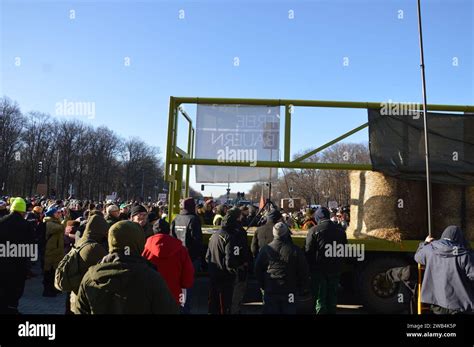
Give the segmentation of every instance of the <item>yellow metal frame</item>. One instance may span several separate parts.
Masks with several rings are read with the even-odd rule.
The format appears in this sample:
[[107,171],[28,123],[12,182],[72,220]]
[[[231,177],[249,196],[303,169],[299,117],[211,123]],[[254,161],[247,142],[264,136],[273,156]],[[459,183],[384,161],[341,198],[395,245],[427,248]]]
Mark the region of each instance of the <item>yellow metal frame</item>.
[[[238,105],[252,105],[281,106],[285,107],[285,121],[283,161],[257,161],[255,167],[287,168],[306,169],[310,168],[336,170],[371,170],[373,166],[365,164],[321,163],[305,162],[304,160],[313,155],[363,129],[369,126],[365,123],[306,154],[298,158],[291,160],[290,156],[291,142],[291,109],[296,106],[301,107],[353,108],[364,109],[379,109],[385,106],[386,102],[364,102],[278,99],[218,98],[179,97],[170,96],[168,131],[165,171],[165,180],[169,185],[169,195],[170,217],[179,212],[179,199],[189,194],[189,177],[191,165],[236,166],[248,166],[248,163],[238,162],[233,163],[223,162],[213,159],[194,158],[194,130],[191,119],[182,108],[181,104]],[[187,151],[177,147],[177,131],[179,113],[188,121],[188,138]],[[474,105],[445,105],[431,104],[426,106],[428,111],[474,112]],[[400,104],[409,110],[414,110],[415,104]],[[184,172],[185,184],[184,195],[182,187]],[[187,165],[184,171],[183,165]]]

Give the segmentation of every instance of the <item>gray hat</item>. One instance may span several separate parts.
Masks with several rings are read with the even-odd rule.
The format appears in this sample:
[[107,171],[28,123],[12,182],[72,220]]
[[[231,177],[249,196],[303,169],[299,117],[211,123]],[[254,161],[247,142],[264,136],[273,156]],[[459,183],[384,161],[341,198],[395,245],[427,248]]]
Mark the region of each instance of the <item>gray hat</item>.
[[113,204],[113,205],[108,206],[106,211],[108,215],[112,213],[113,212],[120,211],[119,207]]
[[286,237],[290,235],[290,232],[288,227],[285,223],[281,222],[277,222],[273,227],[273,234],[274,238],[282,238]]

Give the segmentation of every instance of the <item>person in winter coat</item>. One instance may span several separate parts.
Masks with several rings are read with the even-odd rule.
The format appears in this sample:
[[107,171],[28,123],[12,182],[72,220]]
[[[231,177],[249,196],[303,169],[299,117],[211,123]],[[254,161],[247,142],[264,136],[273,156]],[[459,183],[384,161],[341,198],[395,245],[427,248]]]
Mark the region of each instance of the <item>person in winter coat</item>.
[[170,230],[170,224],[163,218],[161,218],[157,220],[153,227],[153,230],[154,234],[158,233],[162,234],[166,234],[169,235],[171,231]]
[[199,218],[201,223],[201,225],[205,225],[205,212],[204,204],[201,203],[197,205],[196,214]]
[[43,273],[43,283],[44,287],[43,296],[48,297],[55,297],[59,292],[54,287],[54,281],[55,271],[64,256],[64,226],[60,220],[61,212],[55,207],[50,207],[46,212],[44,219],[46,230],[45,236],[46,242],[45,249]]
[[248,227],[250,222],[249,217],[250,212],[249,211],[249,207],[244,205],[240,207],[242,215],[241,219],[241,223],[243,227]]
[[84,232],[87,222],[91,213],[91,211],[87,210],[86,209],[83,213],[82,217],[79,219],[78,219],[80,222],[80,227],[79,227],[77,232],[76,233],[76,240],[79,240]]
[[300,248],[293,244],[288,226],[284,223],[280,222],[273,226],[273,230],[274,240],[262,248],[255,263],[255,274],[260,287],[264,293],[264,314],[296,314],[297,310],[296,299],[297,295],[307,292],[309,287],[309,272],[304,253]]
[[273,239],[273,226],[282,220],[282,215],[279,210],[273,209],[268,213],[267,217],[267,221],[264,225],[257,228],[252,239],[251,246],[251,252],[256,259],[261,248],[270,243]]
[[308,208],[305,213],[305,218],[303,222],[302,229],[303,230],[308,230],[317,225],[317,223],[314,217],[315,210]]
[[230,314],[231,310],[233,295],[233,289],[236,279],[236,275],[239,268],[244,265],[244,260],[239,254],[238,230],[240,226],[239,219],[241,216],[241,212],[239,208],[232,208],[226,214],[222,222],[222,229],[214,233],[209,240],[206,260],[208,264],[209,282],[209,314]]
[[401,304],[405,304],[408,301],[409,305],[409,314],[417,314],[417,294],[416,296],[418,281],[418,268],[416,264],[412,264],[403,267],[399,267],[391,268],[385,272],[385,279],[389,285],[390,284],[394,286],[399,286],[399,294],[404,293],[401,295],[406,296],[404,295],[408,294],[408,300],[403,299]]
[[145,239],[153,235],[153,230],[152,225],[148,223],[148,213],[146,209],[143,205],[136,205],[131,208],[131,211],[130,216],[131,221],[136,223],[141,227],[145,237]]
[[[203,246],[202,239],[202,231],[199,218],[195,213],[195,202],[193,198],[190,197],[183,200],[181,204],[181,210],[171,223],[171,235],[181,241],[188,251],[196,273],[200,270],[201,254]],[[186,302],[182,312],[186,314],[191,313],[193,288],[188,288],[186,292]]]
[[160,221],[160,217],[157,213],[153,212],[149,212],[148,215],[148,224],[150,224],[153,230],[154,225],[159,219]]
[[71,221],[67,221],[64,233],[64,254],[67,254],[71,250],[75,243],[76,239],[76,235],[75,235],[80,225],[80,222],[73,220],[69,220]]
[[238,267],[234,282],[231,314],[240,314],[241,308],[246,291],[250,264],[251,264],[253,260],[247,237],[247,233],[242,224],[243,220],[247,217],[241,207],[241,215],[238,221],[235,236],[238,248],[236,257],[240,258],[238,263],[243,264]]
[[114,205],[111,205],[107,207],[106,212],[106,220],[109,226],[110,227],[117,222],[120,221],[120,210],[118,206]]
[[[339,283],[344,258],[333,256],[338,246],[347,244],[347,238],[345,232],[336,224],[330,220],[330,212],[326,207],[321,207],[316,212],[316,216],[317,226],[312,227],[308,232],[305,244],[305,251],[307,260],[310,267],[313,293],[316,299],[316,305],[315,309],[317,314],[335,314],[337,305],[337,290]],[[326,252],[331,248],[334,252]]]
[[130,205],[126,203],[122,203],[120,206],[120,210],[119,219],[122,220],[129,220],[130,216]]
[[204,204],[204,213],[203,217],[204,221],[204,225],[213,225],[214,215],[213,209],[214,207],[214,202],[211,198],[210,200],[207,200]]
[[[79,262],[78,266],[81,279],[91,266],[98,264],[108,253],[107,239],[109,227],[105,219],[99,214],[92,213],[87,221],[85,229],[81,239],[77,242],[76,247],[80,248],[79,255]],[[79,286],[70,293],[69,306],[72,312],[77,313],[76,305],[77,295],[79,290]]]
[[35,230],[37,225],[38,225],[41,220],[41,211],[42,211],[41,207],[37,206],[35,206],[31,211],[27,211],[25,218],[28,222],[32,224],[34,230]]
[[[33,231],[33,241],[34,243],[39,244],[39,240],[37,232],[37,227],[40,222],[41,218],[41,213],[37,213],[38,210],[36,205],[33,209],[33,205],[27,201],[26,202],[26,213],[25,218],[28,223],[30,223],[32,231]],[[29,261],[29,268],[27,276],[27,280],[29,278],[36,277],[36,275],[32,270],[33,262]]]
[[45,216],[43,212],[43,208],[40,208],[36,210],[38,211],[41,209],[40,217],[37,225],[35,231],[35,239],[37,240],[39,252],[39,256],[40,268],[43,269],[44,267],[45,254],[46,240],[46,223],[44,222],[44,218]]
[[111,227],[108,234],[109,254],[103,258],[100,264],[90,267],[81,282],[76,302],[76,312],[80,314],[177,314],[179,310],[175,300],[163,278],[149,262],[141,256],[144,249],[145,239],[143,232],[137,224],[130,221],[120,221]]
[[84,263],[79,265],[80,270],[84,274],[90,266],[96,264],[107,254],[108,248],[108,233],[109,227],[104,217],[98,214],[91,214],[86,224],[85,229],[83,234],[75,246],[80,248],[83,244],[88,243],[88,245],[83,247],[80,252],[80,257]]
[[222,220],[226,212],[225,211],[225,206],[223,205],[218,205],[216,208],[216,212],[214,217],[213,220],[213,225],[216,226],[220,226],[222,222]]
[[421,302],[431,305],[431,310],[436,314],[472,313],[474,310],[474,253],[465,239],[461,229],[456,226],[448,226],[443,232],[439,241],[429,237],[419,247],[415,255],[415,261],[425,266],[425,268],[421,290]]
[[34,226],[34,236],[35,240],[39,243],[41,237],[39,228],[38,227],[43,221],[43,208],[40,206],[35,206],[32,211],[31,218],[30,220]]
[[[23,294],[28,270],[28,261],[35,255],[30,253],[30,258],[26,257],[0,257],[0,314],[17,314],[19,301]],[[33,231],[31,224],[27,222],[24,218],[26,210],[26,202],[21,198],[16,198],[13,202],[10,208],[10,214],[0,218],[0,244],[6,246],[8,242],[11,248],[13,246],[27,245],[34,246]]]
[[194,283],[194,268],[187,250],[182,244],[182,242],[169,235],[170,231],[169,227],[160,228],[159,221],[154,226],[155,235],[147,239],[142,256],[155,265],[157,270],[166,282],[170,291],[179,305],[184,306],[186,297],[185,292],[183,293],[182,289],[191,288]]

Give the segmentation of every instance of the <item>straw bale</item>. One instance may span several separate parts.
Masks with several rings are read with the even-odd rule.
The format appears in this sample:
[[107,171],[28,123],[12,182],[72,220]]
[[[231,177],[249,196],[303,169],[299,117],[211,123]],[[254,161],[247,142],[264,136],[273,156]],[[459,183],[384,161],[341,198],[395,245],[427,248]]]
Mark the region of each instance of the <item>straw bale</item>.
[[461,226],[462,222],[462,204],[463,186],[458,186],[439,184],[433,184],[432,187],[433,196],[432,201],[432,209],[433,237],[439,238],[446,227],[450,225],[454,225]]
[[395,241],[424,238],[426,234],[426,214],[425,191],[423,182],[402,180],[387,176],[377,172],[369,171],[352,171],[350,175],[351,191],[351,222],[347,232],[349,238],[374,238]]

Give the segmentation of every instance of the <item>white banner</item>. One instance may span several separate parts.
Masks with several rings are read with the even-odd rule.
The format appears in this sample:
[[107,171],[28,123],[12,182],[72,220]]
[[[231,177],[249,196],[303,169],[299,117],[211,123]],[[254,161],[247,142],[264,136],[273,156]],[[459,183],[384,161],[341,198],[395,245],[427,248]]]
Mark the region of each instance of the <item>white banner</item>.
[[215,166],[196,166],[196,181],[201,183],[254,182],[276,180],[279,171],[274,168],[254,168],[257,161],[279,161],[280,113],[280,107],[237,105],[197,105],[197,114],[196,145],[195,157],[201,159],[216,159],[221,162],[246,162],[249,167]]
[[168,202],[167,201],[167,194],[165,193],[159,193],[158,196],[158,201],[162,201],[164,203]]

